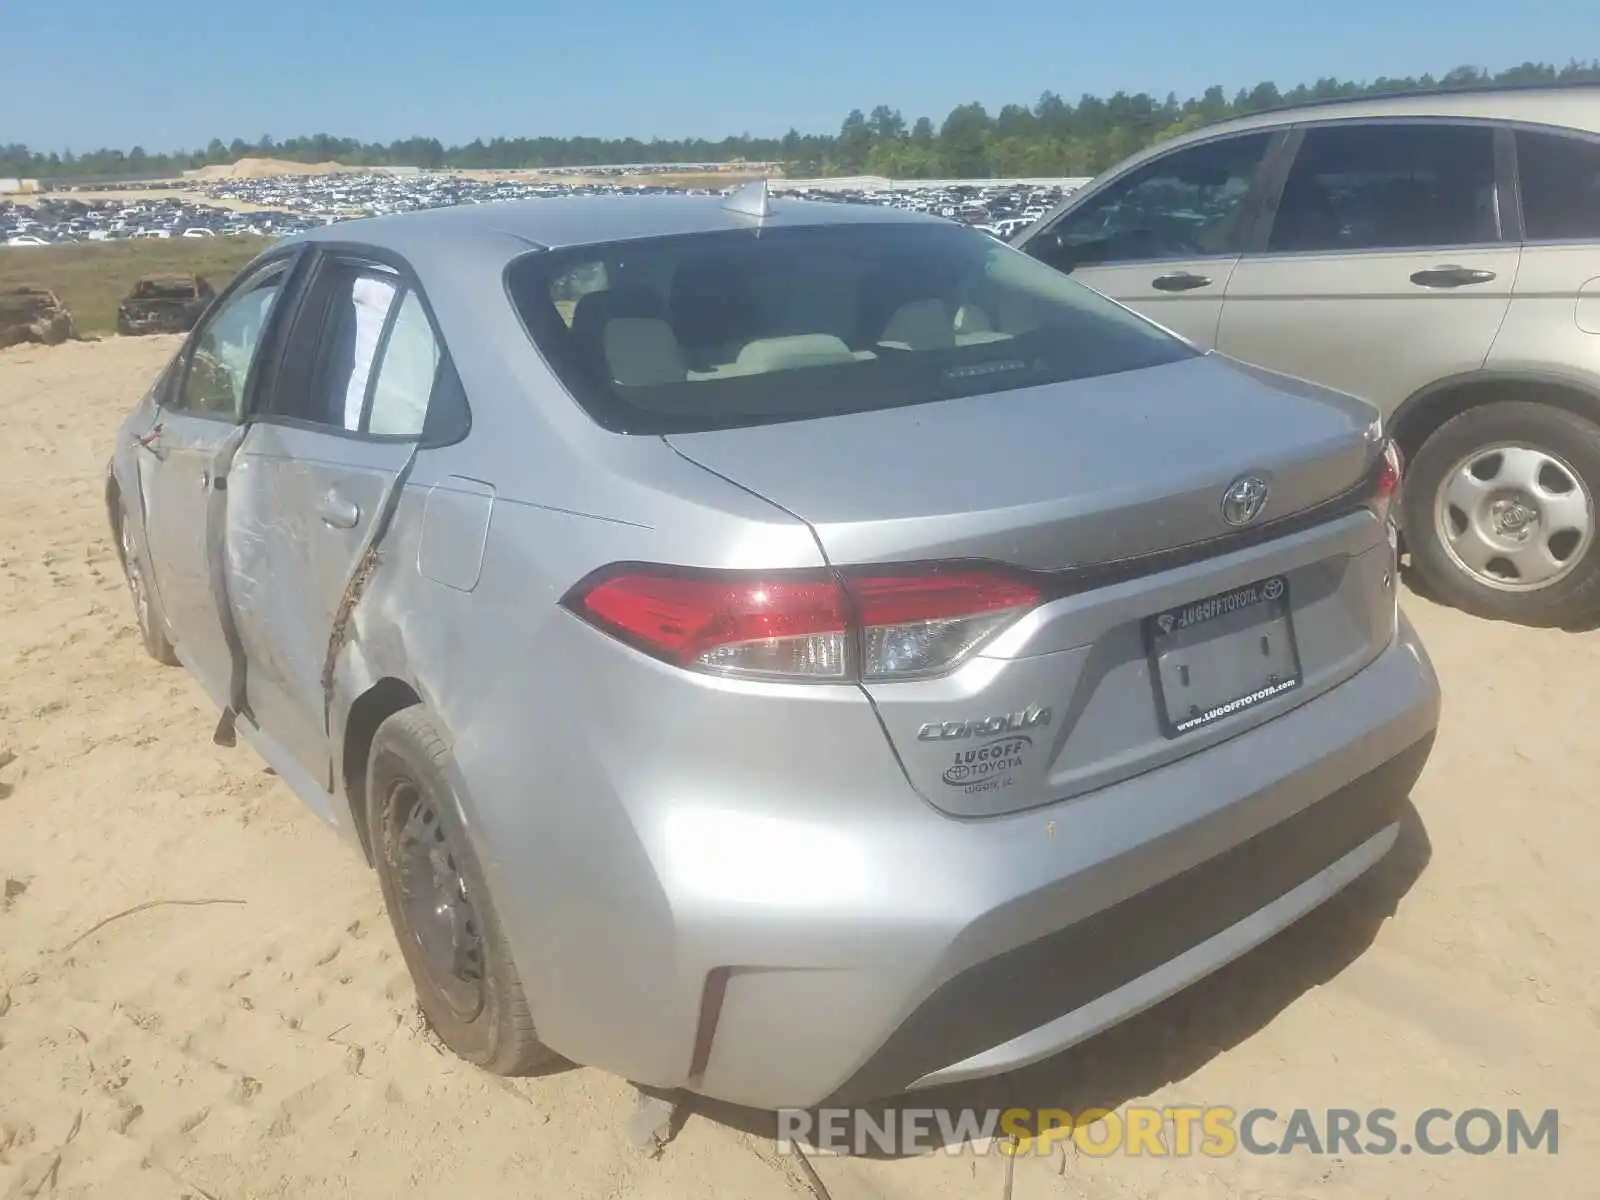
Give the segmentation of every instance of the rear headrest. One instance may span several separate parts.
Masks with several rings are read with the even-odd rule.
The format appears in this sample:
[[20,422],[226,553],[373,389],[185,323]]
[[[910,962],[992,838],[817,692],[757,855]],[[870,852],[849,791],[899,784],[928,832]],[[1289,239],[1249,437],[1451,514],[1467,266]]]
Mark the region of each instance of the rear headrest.
[[670,318],[672,329],[681,344],[692,352],[747,341],[760,331],[761,314],[749,279],[736,264],[719,258],[685,260],[676,270],[671,287]]
[[665,308],[658,294],[644,288],[625,288],[590,292],[580,298],[574,310],[571,328],[573,343],[585,360],[596,368],[603,368],[605,364],[604,329],[609,322],[617,318],[665,320]]
[[682,382],[687,378],[686,367],[676,340],[664,319],[616,317],[604,323],[602,334],[604,358],[607,370],[613,381],[624,386],[636,387]]
[[878,340],[885,344],[900,346],[913,350],[929,350],[949,347],[955,345],[955,318],[944,302],[937,299],[922,299],[905,304],[895,311]]

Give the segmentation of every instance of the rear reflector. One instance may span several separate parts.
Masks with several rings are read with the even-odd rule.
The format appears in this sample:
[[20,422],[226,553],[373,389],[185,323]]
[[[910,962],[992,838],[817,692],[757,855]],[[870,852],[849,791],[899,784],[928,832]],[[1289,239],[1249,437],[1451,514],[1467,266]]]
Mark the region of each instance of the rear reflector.
[[838,575],[825,571],[768,575],[627,564],[605,569],[576,586],[563,603],[598,628],[648,654],[681,667],[740,677],[826,682],[911,679],[947,672],[1042,598],[1038,587],[997,569],[962,564],[856,569]]

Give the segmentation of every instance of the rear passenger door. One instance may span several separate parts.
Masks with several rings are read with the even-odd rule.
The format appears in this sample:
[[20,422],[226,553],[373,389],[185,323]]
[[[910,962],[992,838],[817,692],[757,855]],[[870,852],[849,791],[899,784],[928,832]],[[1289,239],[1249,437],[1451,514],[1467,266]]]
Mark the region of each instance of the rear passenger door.
[[1565,375],[1590,390],[1600,385],[1600,137],[1571,130],[1518,128],[1515,132],[1518,187],[1524,242],[1512,306],[1487,364],[1491,370]]
[[[442,410],[464,414],[465,403],[418,286],[396,266],[354,253],[323,253],[317,264],[288,336],[277,378],[235,459],[229,481],[229,584],[246,665],[246,699],[259,749],[280,772],[300,771],[324,791],[331,788],[332,757],[325,721],[324,671],[341,602],[403,481],[417,447],[430,436],[438,440]],[[429,408],[437,394],[450,393],[439,411]]]
[[1502,222],[1502,185],[1508,175],[1509,145],[1489,125],[1411,121],[1314,124],[1297,131],[1293,158],[1269,220],[1257,231],[1258,245],[1242,257],[1229,282],[1217,342],[1218,349],[1233,357],[1356,394],[1390,411],[1415,391],[1445,377],[1481,369],[1507,311],[1519,262],[1519,247]]
[[1135,167],[1094,190],[1019,245],[1022,250],[1158,322],[1207,350],[1214,345],[1223,299],[1254,204],[1255,190],[1276,135],[1266,131],[1224,137],[1180,148]]

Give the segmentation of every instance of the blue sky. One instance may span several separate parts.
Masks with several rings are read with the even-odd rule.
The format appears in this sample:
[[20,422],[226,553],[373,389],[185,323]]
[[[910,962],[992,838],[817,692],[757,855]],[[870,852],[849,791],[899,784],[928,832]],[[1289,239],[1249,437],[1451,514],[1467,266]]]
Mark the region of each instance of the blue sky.
[[1048,88],[1068,97],[1121,90],[1190,96],[1217,82],[1231,91],[1267,78],[1285,87],[1327,75],[1361,79],[1445,71],[1462,63],[1499,69],[1527,60],[1559,63],[1600,53],[1600,17],[1593,0],[1543,0],[1532,6],[1496,0],[1349,0],[1301,6],[1281,0],[987,0],[869,3],[864,0],[466,0],[145,0],[17,0],[0,25],[9,98],[0,138],[45,150],[143,146],[149,151],[194,147],[210,139],[328,133],[382,141],[421,133],[449,142],[518,134],[666,137],[835,130],[848,109],[883,103],[939,121],[958,102],[1030,102]]

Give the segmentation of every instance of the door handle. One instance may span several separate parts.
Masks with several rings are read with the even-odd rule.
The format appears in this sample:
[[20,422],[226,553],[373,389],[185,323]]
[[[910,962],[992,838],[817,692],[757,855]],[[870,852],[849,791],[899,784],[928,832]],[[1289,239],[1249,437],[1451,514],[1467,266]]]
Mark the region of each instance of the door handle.
[[1496,278],[1495,272],[1483,269],[1468,268],[1456,265],[1447,265],[1418,271],[1410,275],[1410,281],[1422,287],[1435,288],[1453,288],[1490,282]]
[[360,510],[358,506],[339,495],[337,491],[331,490],[323,496],[318,506],[318,514],[323,523],[331,527],[345,529],[354,528],[360,517]]
[[1151,286],[1157,290],[1168,292],[1182,292],[1210,286],[1213,282],[1210,277],[1182,271],[1157,276],[1151,282]]

